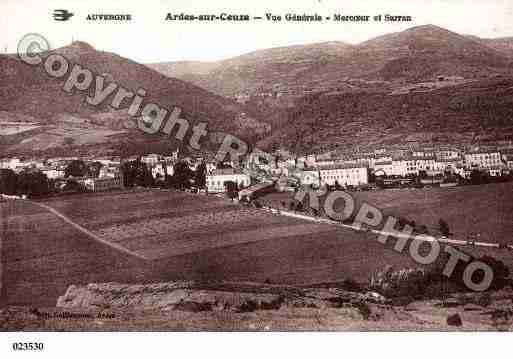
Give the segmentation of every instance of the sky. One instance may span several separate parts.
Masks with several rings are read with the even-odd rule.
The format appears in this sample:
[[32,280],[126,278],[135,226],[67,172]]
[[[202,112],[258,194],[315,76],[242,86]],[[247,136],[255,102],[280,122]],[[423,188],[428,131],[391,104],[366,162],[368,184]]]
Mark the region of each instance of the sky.
[[[342,41],[355,44],[383,34],[399,31],[418,25],[433,24],[455,32],[489,38],[513,36],[513,1],[509,0],[301,0],[147,0],[46,0],[0,0],[0,52],[14,53],[18,42],[26,33],[37,33],[45,37],[53,48],[68,45],[73,39],[87,42],[99,50],[113,52],[142,63],[147,63],[184,60],[214,61],[265,48],[328,41]],[[179,14],[183,12],[197,15],[220,13],[245,14],[265,17],[266,12],[284,16],[288,13],[301,14],[318,14],[322,16],[332,16],[336,13],[347,15],[405,15],[413,17],[413,22],[384,22],[348,23],[330,21],[318,23],[269,22],[264,20],[245,22],[194,22],[164,21],[167,13]],[[129,22],[91,22],[86,20],[87,15],[100,13],[131,14],[133,19]],[[65,9],[75,14],[70,21],[63,22],[53,21],[52,14],[54,9]]]

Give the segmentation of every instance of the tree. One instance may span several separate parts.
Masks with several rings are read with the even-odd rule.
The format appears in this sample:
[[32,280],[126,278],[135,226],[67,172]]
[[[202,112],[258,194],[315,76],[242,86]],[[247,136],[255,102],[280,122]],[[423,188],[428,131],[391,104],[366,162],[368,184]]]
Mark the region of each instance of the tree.
[[50,184],[48,179],[46,175],[39,171],[29,171],[31,170],[21,172],[18,177],[18,193],[33,196],[38,196],[48,194],[50,191]]
[[418,228],[418,232],[421,234],[429,234],[429,231],[426,225],[422,225]]
[[[493,279],[491,285],[489,289],[498,290],[503,289],[510,281],[510,270],[508,266],[504,262],[489,255],[484,255],[478,260],[488,265],[492,269],[493,273]],[[477,283],[483,280],[482,276],[485,274],[481,273],[475,279]]]
[[187,163],[183,161],[179,161],[174,166],[174,174],[169,178],[168,184],[173,187],[182,189],[190,187],[195,175],[194,171],[192,171]]
[[100,170],[103,166],[100,162],[96,161],[95,162],[89,163],[87,166],[87,176],[91,177],[95,177],[95,178],[99,177],[100,171]]
[[0,193],[11,195],[15,194],[17,191],[18,181],[18,177],[15,172],[10,169],[0,169]]
[[86,188],[80,183],[72,179],[68,179],[65,184],[62,188],[62,191],[65,192],[85,192],[86,190]]
[[477,185],[487,183],[487,179],[488,181],[486,174],[481,171],[477,170],[472,170],[470,176],[470,183],[474,185]]
[[444,236],[448,236],[450,235],[450,231],[448,223],[441,218],[440,218],[438,223],[439,225],[439,229],[442,235]]
[[206,185],[206,173],[207,171],[205,162],[201,162],[197,167],[194,176],[194,182],[196,187],[200,188],[204,188]]
[[146,164],[137,159],[138,160],[123,163],[122,167],[123,178],[125,186],[129,187],[138,186],[149,187],[153,186],[154,182],[151,173]]
[[80,160],[73,160],[65,169],[65,177],[82,177],[86,175],[88,170],[88,168],[84,161]]
[[226,181],[224,184],[226,189],[227,195],[229,198],[233,200],[233,199],[238,197],[238,186],[236,182],[232,181]]

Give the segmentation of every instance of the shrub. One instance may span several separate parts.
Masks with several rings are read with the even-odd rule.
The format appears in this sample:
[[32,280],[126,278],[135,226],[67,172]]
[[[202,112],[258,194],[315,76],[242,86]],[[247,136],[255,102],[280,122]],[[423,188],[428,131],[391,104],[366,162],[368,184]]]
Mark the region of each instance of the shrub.
[[[510,272],[509,268],[500,260],[494,258],[493,256],[485,255],[478,260],[489,265],[493,271],[493,280],[491,285],[489,289],[492,290],[498,290],[504,288],[507,284],[511,282],[511,279],[509,278]],[[481,278],[474,279],[477,281],[481,280]],[[478,272],[475,273],[479,276]]]
[[491,305],[492,301],[492,300],[491,296],[489,292],[485,292],[478,296],[476,303],[477,304],[483,307],[487,307]]
[[364,320],[369,320],[370,316],[371,316],[372,312],[369,306],[369,305],[364,302],[357,302],[359,303],[355,303],[354,305],[362,316]]
[[450,231],[449,226],[447,223],[447,222],[440,218],[439,223],[439,230],[441,234],[445,236],[449,236],[450,235]]

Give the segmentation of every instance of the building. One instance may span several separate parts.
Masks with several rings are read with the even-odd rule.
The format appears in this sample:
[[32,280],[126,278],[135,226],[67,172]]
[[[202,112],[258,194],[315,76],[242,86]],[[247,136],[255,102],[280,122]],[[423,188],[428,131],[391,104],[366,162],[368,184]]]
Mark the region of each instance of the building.
[[362,165],[357,164],[353,165],[328,165],[319,167],[319,174],[321,186],[324,185],[334,185],[337,183],[342,186],[356,186],[368,184],[368,168]]
[[383,161],[379,161],[375,162],[373,168],[374,168],[374,172],[376,176],[390,176],[394,174],[394,169],[392,160],[385,160]]
[[438,159],[436,160],[435,165],[433,169],[434,170],[441,173],[446,172],[451,172],[455,173],[458,166],[462,164],[463,160],[459,157],[452,157],[454,158],[450,158]]
[[274,192],[276,188],[274,182],[270,182],[266,183],[259,183],[244,189],[240,190],[238,194],[239,196],[239,200],[246,200],[248,201],[253,200],[265,194]]
[[433,149],[429,148],[423,148],[421,149],[416,149],[412,151],[412,155],[415,157],[435,157],[435,153]]
[[141,157],[141,162],[145,163],[147,166],[152,167],[162,160],[162,156],[161,156],[157,154],[149,154]]
[[398,176],[404,177],[409,176],[415,176],[419,174],[419,169],[416,160],[412,156],[407,158],[397,158],[392,161],[392,174]]
[[41,172],[46,175],[48,179],[55,179],[64,177],[65,173],[65,171],[61,169],[51,168],[44,168],[40,170],[42,171]]
[[471,172],[469,169],[464,166],[460,164],[454,168],[454,174],[458,175],[463,178],[468,179],[470,178]]
[[9,159],[4,159],[0,161],[0,168],[7,169],[15,170],[19,168],[24,166],[24,162],[18,158],[13,158]]
[[464,154],[465,163],[468,167],[480,169],[487,169],[501,165],[502,162],[500,153],[498,151],[480,150],[474,150],[476,151],[469,152]]
[[513,151],[509,150],[509,151],[507,150],[502,153],[502,161],[505,166],[510,170],[512,170],[513,168]]
[[497,165],[499,166],[494,166],[487,168],[487,171],[489,175],[493,177],[497,177],[502,175],[504,170],[505,170],[505,166],[501,165]]
[[440,148],[436,153],[436,159],[440,161],[447,160],[455,160],[460,158],[460,155],[458,150],[450,148]]
[[413,156],[413,160],[414,160],[418,171],[433,171],[435,168],[435,157],[433,156],[423,156],[417,157],[419,156]]
[[391,174],[397,176],[405,177],[412,176],[418,176],[420,171],[430,172],[436,170],[436,164],[434,156],[415,156],[407,155],[396,158],[392,160],[392,165]]
[[100,168],[100,169],[98,177],[101,178],[111,178],[120,177],[120,168],[117,166],[104,166]]
[[319,170],[310,168],[307,168],[300,172],[299,177],[301,187],[302,186],[310,186],[314,188],[319,188],[321,183],[320,179]]
[[95,192],[105,191],[124,188],[121,177],[117,177],[93,178],[86,178],[78,181],[83,184],[86,189],[90,191]]
[[168,176],[173,176],[174,174],[174,165],[171,163],[169,163],[162,162],[157,164],[151,168],[152,177],[155,178],[165,178],[167,173]]
[[211,193],[218,193],[226,191],[225,183],[230,181],[239,184],[239,189],[250,186],[251,182],[250,176],[232,168],[226,169],[216,169],[211,172],[207,174],[206,179],[207,191]]

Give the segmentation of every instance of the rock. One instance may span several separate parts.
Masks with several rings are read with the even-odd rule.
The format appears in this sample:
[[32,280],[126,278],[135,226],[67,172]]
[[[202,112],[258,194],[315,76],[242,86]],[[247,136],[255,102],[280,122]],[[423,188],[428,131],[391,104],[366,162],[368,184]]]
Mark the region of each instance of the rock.
[[84,286],[70,286],[64,295],[58,299],[57,306],[62,308],[101,309],[109,308],[111,310],[122,309],[139,310],[154,309],[167,311],[174,310],[195,312],[208,311],[219,311],[250,312],[262,310],[279,310],[282,306],[312,308],[359,308],[368,303],[381,304],[388,304],[389,300],[377,292],[369,292],[365,293],[348,291],[340,288],[296,288],[288,286],[275,286],[244,283],[208,283],[202,284],[191,282],[171,282],[142,285],[130,285],[114,283],[95,283]]
[[447,318],[447,325],[452,326],[457,326],[459,327],[463,325],[462,320],[459,314],[458,313],[454,313],[456,314],[450,315]]
[[272,310],[279,309],[284,300],[280,294],[227,291],[204,289],[196,288],[196,284],[183,282],[181,283],[164,283],[144,285],[123,285],[114,283],[98,284],[90,284],[84,287],[70,286],[63,297],[59,297],[57,306],[67,308],[103,308],[120,309],[125,308],[175,310],[190,311],[194,312],[220,310],[231,310],[239,312],[249,312],[257,310]]
[[378,304],[388,304],[390,301],[382,295],[376,292],[368,292],[362,295],[362,299],[367,302]]
[[398,297],[415,297],[421,295],[425,292],[428,274],[422,269],[415,269],[409,268],[397,269],[392,266],[387,266],[380,270],[376,270],[371,276],[369,285],[371,289],[389,298]]

